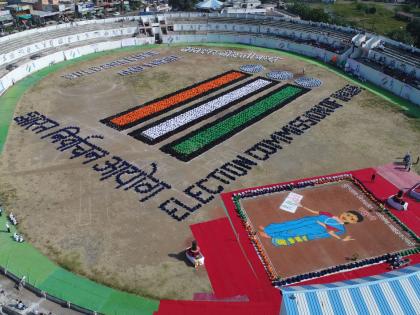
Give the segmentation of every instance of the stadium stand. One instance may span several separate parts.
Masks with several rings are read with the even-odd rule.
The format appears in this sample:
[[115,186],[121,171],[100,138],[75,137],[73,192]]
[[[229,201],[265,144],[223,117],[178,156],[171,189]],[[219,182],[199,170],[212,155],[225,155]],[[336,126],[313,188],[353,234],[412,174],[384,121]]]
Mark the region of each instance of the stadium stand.
[[117,29],[123,27],[130,27],[137,26],[137,22],[128,21],[123,24],[120,22],[115,23],[99,24],[95,24],[80,26],[74,26],[69,28],[54,30],[49,32],[43,33],[39,33],[11,41],[0,43],[0,51],[4,54],[12,51],[19,48],[45,40],[48,40],[64,36],[75,35],[82,33],[93,31]]
[[420,265],[414,265],[400,270],[373,276],[345,281],[326,284],[299,286],[294,286],[282,288],[283,299],[282,314],[292,315],[297,314],[342,314],[346,313],[357,314],[420,314],[419,286]]
[[[40,29],[31,30],[0,38],[0,66],[0,75],[7,74],[4,65],[12,63],[19,65],[28,60],[29,53],[22,54],[22,48],[47,40],[51,40],[66,36],[76,36],[88,32],[106,32],[95,38],[78,38],[70,43],[36,49],[44,56],[51,53],[88,44],[105,42],[108,38],[119,39],[130,37],[152,37],[157,43],[223,41],[252,44],[272,48],[278,48],[315,58],[342,68],[363,81],[369,81],[420,106],[420,50],[397,42],[352,28],[274,16],[185,12],[171,12],[163,14],[152,14],[79,23],[71,23]],[[365,39],[360,43],[360,35]],[[117,33],[124,29],[124,34]]]

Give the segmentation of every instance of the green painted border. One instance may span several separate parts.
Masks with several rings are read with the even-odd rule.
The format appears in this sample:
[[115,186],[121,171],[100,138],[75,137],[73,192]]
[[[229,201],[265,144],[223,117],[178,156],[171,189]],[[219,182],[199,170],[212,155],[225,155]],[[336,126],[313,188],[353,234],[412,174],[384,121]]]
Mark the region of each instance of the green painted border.
[[[105,314],[152,314],[158,309],[159,301],[138,296],[110,288],[68,271],[56,265],[29,243],[17,243],[11,238],[16,229],[11,225],[12,230],[10,234],[5,232],[6,218],[4,214],[0,219],[0,265],[9,272],[20,278],[25,275],[27,282],[37,288],[65,301],[70,301],[71,303],[90,310]],[[32,86],[52,73],[63,68],[82,61],[87,61],[99,57],[123,51],[137,51],[141,49],[150,49],[156,45],[146,45],[144,46],[137,46],[95,53],[59,63],[45,68],[18,82],[0,97],[0,154],[3,148],[14,113],[15,107],[21,98]]]
[[[56,265],[28,243],[19,244],[13,240],[14,227],[12,227],[12,234],[6,233],[0,227],[0,265],[18,277],[26,276],[28,283],[57,297],[85,308],[106,314],[151,314],[158,309],[159,301],[145,298],[113,289],[94,282],[88,279],[72,273]],[[0,155],[3,149],[16,106],[20,99],[32,86],[52,73],[73,64],[122,51],[136,51],[140,49],[148,49],[159,45],[142,45],[95,53],[59,63],[45,68],[18,82],[0,97]],[[288,56],[314,64],[330,71],[342,77],[355,84],[359,85],[395,105],[410,117],[420,118],[420,107],[415,105],[372,84],[359,81],[349,76],[345,73],[331,65],[325,64],[320,61],[300,55],[288,52],[242,44],[218,43],[182,43],[169,46],[184,46],[188,45],[215,46],[237,48],[252,48],[259,51],[271,52],[283,56]],[[0,219],[0,226],[5,227],[6,219],[3,215]]]
[[56,265],[36,249],[29,243],[18,243],[13,240],[13,233],[17,230],[9,223],[11,227],[11,234],[5,231],[6,218],[4,214],[0,219],[0,265],[10,273],[20,278],[26,276],[26,282],[39,289],[53,296],[90,310],[105,314],[145,314],[150,315],[158,309],[159,301],[145,298],[110,288],[70,272]]

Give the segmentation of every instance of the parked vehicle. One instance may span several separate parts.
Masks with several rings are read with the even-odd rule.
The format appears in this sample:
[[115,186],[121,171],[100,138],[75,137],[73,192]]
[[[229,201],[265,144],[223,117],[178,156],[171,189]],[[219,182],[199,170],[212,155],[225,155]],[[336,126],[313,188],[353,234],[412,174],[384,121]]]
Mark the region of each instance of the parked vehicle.
[[41,54],[33,54],[35,55],[31,55],[30,58],[31,60],[35,60],[40,58],[41,56]]
[[6,66],[6,70],[11,71],[17,68],[18,66],[15,64],[10,64]]

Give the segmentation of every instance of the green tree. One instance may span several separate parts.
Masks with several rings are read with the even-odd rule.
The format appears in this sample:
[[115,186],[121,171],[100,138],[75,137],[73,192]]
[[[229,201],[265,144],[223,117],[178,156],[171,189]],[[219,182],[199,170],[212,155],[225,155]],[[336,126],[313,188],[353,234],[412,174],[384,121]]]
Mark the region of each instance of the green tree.
[[369,14],[375,14],[376,12],[376,7],[372,6],[374,7],[370,7],[368,11]]
[[401,30],[396,29],[398,30],[393,30],[387,33],[386,36],[397,41],[399,41],[410,45],[414,44],[415,40],[413,36],[412,36],[405,30]]
[[299,15],[303,20],[308,20],[316,22],[324,22],[328,23],[330,20],[330,18],[328,14],[323,11],[325,10],[318,8],[310,8],[309,6],[299,3],[294,3],[293,6],[289,7],[288,10],[292,13]]
[[196,0],[169,0],[169,5],[173,8],[178,10],[187,11],[192,11],[198,1]]
[[420,47],[420,19],[417,19],[407,24],[406,29],[406,31],[410,33],[410,34],[414,39],[414,44],[418,47]]
[[359,11],[366,11],[367,7],[365,4],[361,3],[357,3],[356,5],[356,9]]

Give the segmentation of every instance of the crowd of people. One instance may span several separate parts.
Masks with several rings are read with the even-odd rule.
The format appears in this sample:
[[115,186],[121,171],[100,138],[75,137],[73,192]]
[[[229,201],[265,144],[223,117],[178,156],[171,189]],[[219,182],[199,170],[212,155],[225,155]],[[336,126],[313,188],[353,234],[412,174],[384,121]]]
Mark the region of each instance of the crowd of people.
[[316,78],[310,77],[301,77],[297,79],[296,78],[295,83],[303,87],[308,88],[313,88],[318,87],[322,85],[322,81]]
[[396,254],[396,255],[389,256],[391,257],[387,260],[387,262],[390,266],[390,269],[396,269],[401,268],[408,265],[410,263],[410,259],[406,258],[403,258],[400,254]]
[[17,242],[21,243],[24,242],[24,239],[22,235],[15,232],[13,235],[13,239]]
[[289,80],[293,78],[293,73],[288,71],[272,71],[268,73],[266,75],[269,79],[280,80]]
[[[7,215],[8,220],[9,221],[5,223],[5,230],[7,233],[11,233],[11,228],[9,224],[9,222],[13,225],[15,226],[18,225],[18,221],[16,217],[13,213],[14,212],[10,212],[8,216]],[[14,240],[19,243],[23,243],[24,241],[23,235],[20,234],[16,232],[14,232],[13,237]],[[0,218],[3,214],[3,209],[0,203]]]
[[8,217],[11,223],[16,226],[18,223],[17,219],[16,218],[11,211]]
[[391,65],[387,65],[382,57],[378,60],[371,58],[361,58],[357,60],[363,63],[376,69],[379,71],[397,80],[405,83],[418,89],[420,89],[420,80],[416,78],[415,72],[413,73],[407,73],[401,69]]
[[[3,283],[0,287],[0,314],[21,314],[44,315],[53,315],[52,311],[47,311],[39,305],[40,303],[34,301],[26,295],[25,293],[23,296],[21,291],[16,291],[11,288],[5,287]],[[37,304],[33,305],[34,302]]]
[[264,70],[264,67],[262,65],[254,64],[246,64],[248,65],[244,65],[240,66],[240,70],[249,73],[256,73],[260,72]]

